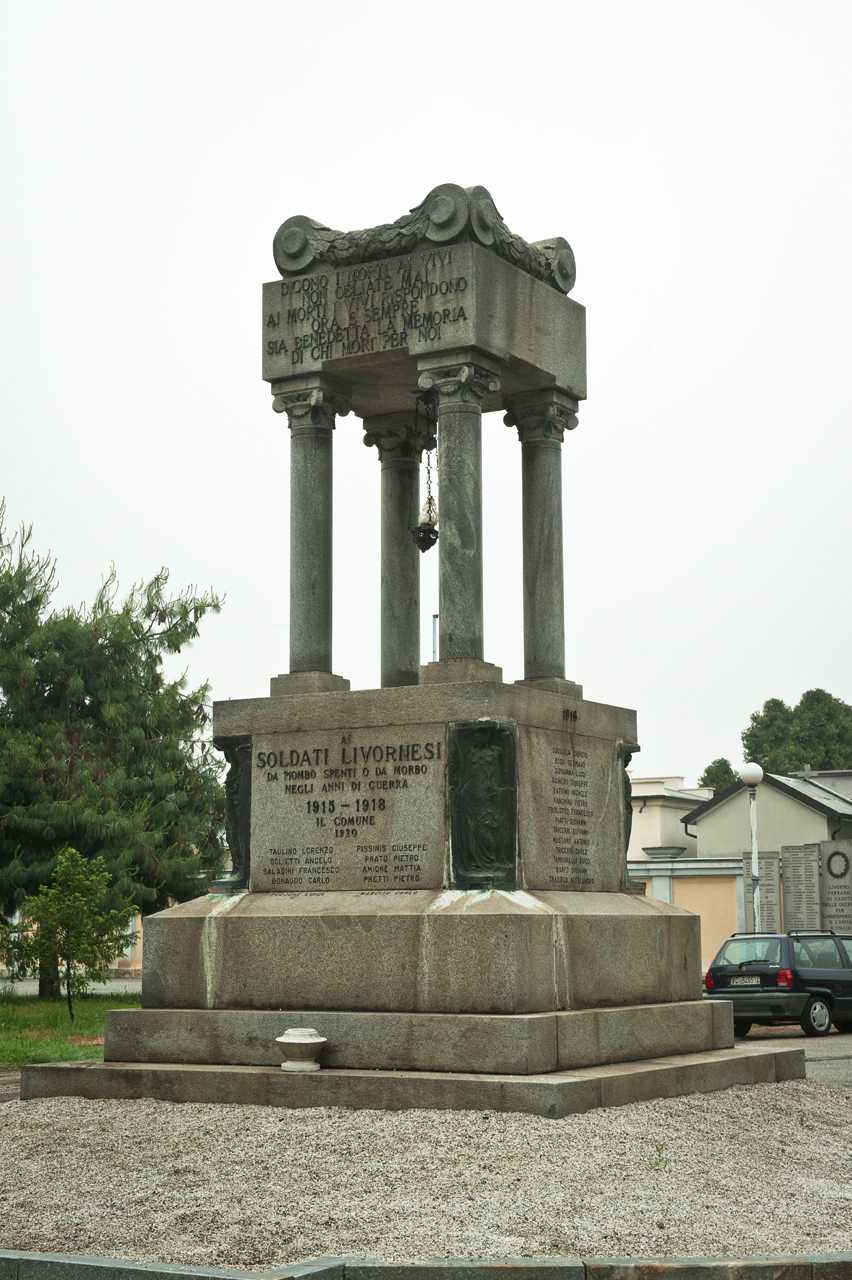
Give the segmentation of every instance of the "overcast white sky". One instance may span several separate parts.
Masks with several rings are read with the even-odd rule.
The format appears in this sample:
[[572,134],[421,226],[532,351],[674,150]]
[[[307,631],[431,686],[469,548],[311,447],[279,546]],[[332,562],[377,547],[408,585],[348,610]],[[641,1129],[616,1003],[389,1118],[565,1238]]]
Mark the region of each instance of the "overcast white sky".
[[[775,0],[517,3],[323,3],[6,2],[0,33],[2,124],[2,480],[10,524],[33,522],[36,545],[59,558],[59,604],[91,598],[112,561],[124,587],[167,564],[175,585],[213,585],[228,601],[189,655],[190,675],[222,698],[267,694],[269,677],[288,669],[288,437],[261,377],[260,284],[276,277],[270,241],[283,218],[303,212],[344,231],[395,219],[441,182],[488,186],[509,227],[529,240],[565,235],[578,257],[576,297],[588,310],[589,398],[564,449],[568,675],[593,699],[637,708],[642,752],[635,773],[696,775],[720,753],[739,760],[739,732],[768,696],[794,701],[815,685],[851,701],[849,553],[849,300],[852,295],[850,3]],[[379,466],[353,416],[339,422],[335,443],[335,669],[357,688],[378,685]],[[486,659],[521,677],[520,447],[497,413],[485,418]],[[437,608],[437,552],[423,557],[423,661],[430,657],[430,616]]]

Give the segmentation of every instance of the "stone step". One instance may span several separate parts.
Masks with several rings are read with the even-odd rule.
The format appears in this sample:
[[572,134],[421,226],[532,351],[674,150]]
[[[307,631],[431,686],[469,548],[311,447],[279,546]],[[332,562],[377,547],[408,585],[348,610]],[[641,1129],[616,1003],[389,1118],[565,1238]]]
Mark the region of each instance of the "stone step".
[[312,1027],[327,1040],[318,1060],[323,1068],[537,1075],[592,1066],[728,1048],[734,1045],[732,1005],[731,1001],[695,1001],[516,1015],[385,1013],[349,1011],[218,1009],[120,1009],[107,1011],[105,1060],[112,1062],[280,1066],[281,1058],[275,1039],[289,1027]]
[[556,1118],[593,1109],[745,1085],[805,1078],[804,1050],[760,1045],[724,1049],[539,1075],[515,1076],[417,1071],[376,1071],[329,1069],[302,1074],[271,1067],[98,1062],[77,1062],[26,1066],[22,1070],[21,1096],[25,1101],[43,1097],[74,1096],[89,1098],[152,1098],[160,1101],[262,1105],[288,1107],[345,1107],[382,1110],[433,1109],[519,1112]]

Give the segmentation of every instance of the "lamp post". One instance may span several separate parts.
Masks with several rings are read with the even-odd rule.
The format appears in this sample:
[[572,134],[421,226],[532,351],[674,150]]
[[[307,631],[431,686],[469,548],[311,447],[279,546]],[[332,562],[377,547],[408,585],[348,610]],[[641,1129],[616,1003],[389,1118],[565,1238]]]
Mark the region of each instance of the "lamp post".
[[746,763],[740,771],[740,779],[749,787],[749,808],[751,839],[751,865],[753,889],[753,932],[757,935],[761,930],[760,884],[757,831],[756,794],[757,785],[763,780],[764,774],[762,767],[755,763]]

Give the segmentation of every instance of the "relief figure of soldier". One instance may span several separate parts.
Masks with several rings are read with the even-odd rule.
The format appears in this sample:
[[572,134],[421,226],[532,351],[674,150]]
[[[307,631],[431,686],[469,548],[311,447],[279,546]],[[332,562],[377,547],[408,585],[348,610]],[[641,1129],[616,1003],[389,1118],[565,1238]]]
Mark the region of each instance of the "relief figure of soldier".
[[449,770],[452,868],[454,884],[460,888],[515,887],[517,872],[517,732],[515,724],[493,721],[451,725]]

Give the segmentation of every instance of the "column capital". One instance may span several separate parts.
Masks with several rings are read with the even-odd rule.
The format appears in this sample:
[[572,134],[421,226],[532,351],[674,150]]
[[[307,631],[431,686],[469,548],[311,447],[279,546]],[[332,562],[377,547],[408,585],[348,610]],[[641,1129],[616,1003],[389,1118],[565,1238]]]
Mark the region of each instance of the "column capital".
[[393,461],[420,463],[423,450],[433,448],[436,442],[433,427],[423,412],[418,414],[413,411],[406,410],[363,418],[364,446],[377,448],[379,460],[382,464]]
[[287,413],[289,428],[321,427],[330,430],[334,429],[336,416],[348,416],[350,408],[347,386],[325,376],[317,375],[273,382],[271,387],[274,397],[272,407],[276,413]]
[[523,393],[506,402],[505,425],[517,428],[520,443],[548,442],[561,444],[566,430],[573,430],[578,424],[577,413],[578,401],[567,393],[553,387],[539,391]]
[[486,394],[498,392],[500,388],[498,373],[499,365],[482,357],[478,353],[470,351],[449,352],[438,358],[424,358],[417,362],[421,371],[418,381],[421,390],[433,393],[437,403],[456,402],[470,402],[474,407],[479,407]]

